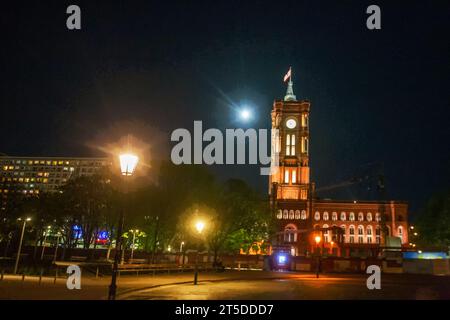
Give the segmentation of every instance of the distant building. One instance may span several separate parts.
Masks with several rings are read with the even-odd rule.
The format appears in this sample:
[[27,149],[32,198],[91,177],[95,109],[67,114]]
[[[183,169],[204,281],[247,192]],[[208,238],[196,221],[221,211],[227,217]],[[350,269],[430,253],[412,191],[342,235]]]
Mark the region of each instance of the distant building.
[[58,188],[66,184],[68,180],[76,177],[93,175],[100,169],[111,165],[111,161],[106,158],[80,158],[58,157],[20,157],[0,156],[0,191],[1,207],[4,208],[7,199],[15,194],[19,193],[27,195],[36,195],[42,192],[53,192],[58,190]]
[[308,100],[297,101],[293,91],[293,82],[289,79],[288,89],[284,100],[275,101],[271,113],[272,129],[278,129],[280,135],[274,138],[273,144],[279,157],[279,171],[269,177],[269,194],[279,230],[272,245],[288,247],[292,255],[307,255],[314,252],[339,256],[366,255],[374,255],[380,247],[393,246],[408,246],[408,206],[406,202],[392,201],[358,201],[324,200],[316,198],[314,183],[310,181],[309,147],[310,142],[309,121],[311,104]]

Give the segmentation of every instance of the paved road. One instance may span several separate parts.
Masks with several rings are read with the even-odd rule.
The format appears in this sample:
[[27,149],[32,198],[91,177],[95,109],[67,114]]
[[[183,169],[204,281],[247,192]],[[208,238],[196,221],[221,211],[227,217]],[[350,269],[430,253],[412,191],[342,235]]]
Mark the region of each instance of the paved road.
[[[121,276],[118,282],[118,299],[188,299],[304,299],[450,299],[450,277],[399,275],[382,275],[382,290],[368,290],[366,286],[366,275],[323,275],[317,280],[313,274],[301,273],[284,273],[253,271],[229,271],[224,273],[200,273],[201,282],[197,287],[192,284],[193,275],[189,273],[151,276]],[[110,277],[99,278],[83,276],[81,290],[67,290],[64,279],[59,279],[55,285],[52,278],[45,278],[39,286],[38,278],[27,278],[23,283],[19,276],[5,276],[4,280],[0,282],[0,299],[89,299],[96,300],[106,299]]]
[[190,284],[162,286],[143,290],[138,290],[121,295],[121,299],[153,299],[186,300],[243,299],[257,300],[264,299],[288,300],[307,299],[432,299],[450,299],[450,277],[413,276],[409,275],[382,275],[381,290],[368,290],[366,284],[366,277],[362,275],[331,275],[323,276],[317,279],[312,275],[295,275],[283,279],[270,279],[223,281],[205,281],[196,286]]

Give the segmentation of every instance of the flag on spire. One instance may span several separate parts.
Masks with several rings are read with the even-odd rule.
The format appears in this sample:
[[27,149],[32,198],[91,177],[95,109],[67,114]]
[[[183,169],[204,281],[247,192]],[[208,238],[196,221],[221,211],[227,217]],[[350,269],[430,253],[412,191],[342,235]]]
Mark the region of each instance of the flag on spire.
[[291,78],[291,68],[290,66],[289,70],[284,77],[284,82],[285,82],[289,79]]

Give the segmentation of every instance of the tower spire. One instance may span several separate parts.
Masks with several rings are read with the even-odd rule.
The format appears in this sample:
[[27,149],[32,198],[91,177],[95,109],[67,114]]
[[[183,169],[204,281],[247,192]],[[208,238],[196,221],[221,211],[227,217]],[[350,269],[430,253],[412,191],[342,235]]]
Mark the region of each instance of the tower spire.
[[284,98],[284,101],[297,101],[296,97],[293,91],[292,73],[291,69],[290,67],[288,74],[284,78],[289,77],[289,80],[287,89],[286,94]]

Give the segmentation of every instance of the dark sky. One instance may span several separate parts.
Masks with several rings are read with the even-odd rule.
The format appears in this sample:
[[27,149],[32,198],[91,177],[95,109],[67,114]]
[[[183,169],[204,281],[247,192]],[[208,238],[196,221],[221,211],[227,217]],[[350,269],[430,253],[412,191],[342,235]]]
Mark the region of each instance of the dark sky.
[[[282,78],[290,65],[294,69],[294,91],[298,98],[306,98],[312,101],[311,128],[311,160],[313,177],[319,187],[339,182],[362,170],[370,163],[383,164],[388,198],[410,201],[413,215],[432,193],[449,186],[450,177],[449,118],[450,63],[449,54],[450,7],[448,1],[112,1],[77,1],[10,1],[1,6],[1,80],[0,152],[10,155],[73,156],[102,155],[93,146],[112,141],[103,141],[111,132],[111,140],[129,131],[150,144],[158,139],[168,142],[170,133],[181,126],[192,130],[193,120],[203,120],[205,127],[232,128],[240,126],[230,103],[247,103],[255,109],[256,118],[251,125],[258,128],[269,128],[269,114],[273,100],[282,98],[286,90]],[[213,168],[221,178],[241,177],[264,192],[267,187],[267,178],[259,176],[259,166],[222,166]],[[382,30],[371,31],[366,28],[366,7],[374,2],[382,8]],[[66,9],[69,4],[78,4],[82,11],[82,31],[69,31],[66,27]],[[357,195],[350,188],[343,192],[351,200]],[[159,152],[168,157],[168,150]]]

